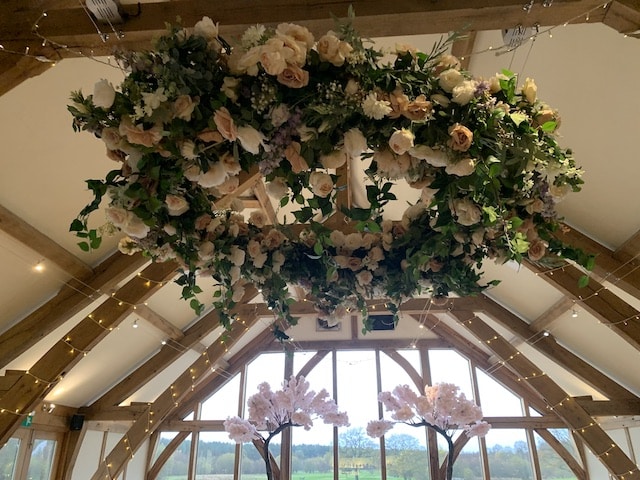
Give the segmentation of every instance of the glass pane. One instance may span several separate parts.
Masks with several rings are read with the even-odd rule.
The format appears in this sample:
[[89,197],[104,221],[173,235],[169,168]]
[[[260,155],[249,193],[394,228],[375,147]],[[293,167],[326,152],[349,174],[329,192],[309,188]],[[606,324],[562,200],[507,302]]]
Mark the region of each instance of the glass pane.
[[[333,480],[333,426],[325,424],[320,420],[314,422],[313,426],[309,431],[299,428],[292,428],[292,470],[294,478],[312,478],[316,480]],[[318,392],[324,388],[332,395],[333,390],[332,385],[332,355],[330,354],[324,357],[306,377],[310,385],[310,390]],[[294,354],[294,372],[299,373],[299,369],[316,353],[296,352]],[[344,407],[339,405],[340,410],[345,411]]]
[[[468,480],[482,480],[484,479],[479,447],[480,447],[480,443],[478,437],[471,437],[455,461],[453,471],[453,477]],[[491,477],[494,478],[498,479],[498,477]]]
[[[191,442],[191,435],[189,435],[178,447],[171,455],[160,471],[158,475],[157,479],[162,480],[187,480],[188,476]],[[161,443],[163,440],[161,437]]]
[[35,439],[33,443],[33,448],[31,454],[27,476],[28,479],[41,480],[49,480],[51,477],[51,471],[57,442],[55,440],[39,439]]
[[[392,479],[403,479],[428,480],[430,477],[426,438],[426,431],[424,427],[414,427],[402,424],[397,424],[385,437],[387,473],[387,478]],[[381,371],[385,373],[384,366]]]
[[350,427],[340,430],[339,437],[339,454],[340,478],[348,479],[357,478],[380,478],[380,457],[379,442],[373,440],[366,433],[366,426],[369,420],[378,418],[378,407],[375,354],[371,351],[345,351],[337,353],[337,377],[338,393],[337,397],[340,410],[345,410],[349,413]]
[[238,410],[240,386],[240,374],[233,377],[218,390],[211,395],[208,399],[203,402],[201,410],[200,418],[204,420],[222,420],[238,414]]
[[428,350],[429,357],[432,383],[452,383],[458,386],[462,392],[464,392],[467,398],[472,399],[474,398],[471,382],[470,368],[468,360],[453,350],[446,350]]
[[15,474],[17,457],[20,445],[20,440],[16,438],[10,438],[3,448],[0,449],[0,480],[13,480]]
[[[241,465],[241,477],[246,480],[262,480],[266,479],[266,467],[263,459],[255,446],[251,443],[246,443],[242,445]],[[275,458],[277,465],[280,465],[280,447],[279,436],[276,443],[271,443],[269,447],[270,454]]]
[[476,372],[482,410],[484,416],[523,416],[523,408],[521,399],[515,395],[479,369],[476,369]]
[[154,453],[152,457],[152,465],[157,460],[160,455],[164,450],[171,440],[176,436],[178,432],[161,432],[160,437],[157,443]]
[[[548,443],[544,439],[534,432],[541,473],[543,480],[561,479],[566,480],[572,480],[577,478],[566,463]],[[566,429],[553,430],[554,435],[571,454],[574,447],[573,442],[569,433]]]
[[[236,443],[228,438],[227,432],[200,432],[199,436],[198,451],[196,462],[196,480],[208,480],[212,478],[231,478],[234,470],[235,451]],[[252,445],[247,444],[245,448],[253,448]],[[212,476],[216,473],[216,477]]]
[[266,382],[270,384],[272,391],[281,390],[284,377],[284,353],[267,353],[259,356],[249,364],[247,371],[246,394],[247,398],[257,393],[259,384]]
[[491,479],[529,480],[533,478],[531,459],[530,453],[525,431],[522,429],[491,429],[485,438],[487,443],[487,450]]

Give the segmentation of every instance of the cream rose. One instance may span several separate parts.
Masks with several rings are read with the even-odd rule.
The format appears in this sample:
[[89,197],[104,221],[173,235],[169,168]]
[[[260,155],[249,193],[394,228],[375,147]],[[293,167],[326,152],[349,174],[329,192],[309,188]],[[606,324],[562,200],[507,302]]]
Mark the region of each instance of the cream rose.
[[476,163],[474,159],[468,158],[464,158],[462,159],[451,163],[447,165],[445,169],[446,173],[451,175],[455,175],[460,177],[467,176],[471,174],[475,171],[475,167]]
[[453,200],[453,211],[457,218],[457,222],[462,225],[469,226],[478,223],[481,218],[481,212],[471,200],[467,198],[457,199]]
[[129,218],[128,223],[123,227],[123,231],[128,235],[135,238],[141,239],[146,237],[150,230],[150,227],[143,222],[139,217],[132,213]]
[[346,235],[344,245],[349,250],[353,251],[363,246],[363,241],[361,233],[351,233]]
[[260,146],[264,146],[265,138],[263,134],[254,128],[249,126],[245,126],[237,128],[237,138],[239,139],[242,146],[245,150],[253,154],[258,154],[260,150]]
[[228,99],[235,103],[237,101],[238,97],[237,93],[237,89],[240,83],[240,79],[235,77],[224,77],[222,86],[221,87],[221,91],[226,95]]
[[286,104],[282,103],[276,107],[271,110],[269,116],[274,127],[278,128],[286,122],[290,117],[290,113],[289,109]]
[[198,155],[195,143],[190,140],[184,140],[180,146],[180,152],[183,157],[189,160],[194,160],[198,158]]
[[226,173],[230,176],[234,176],[239,174],[242,169],[240,164],[238,160],[231,153],[225,152],[219,160],[219,161],[223,166]]
[[209,163],[209,169],[205,172],[200,174],[197,178],[197,183],[201,186],[205,188],[209,188],[216,187],[221,184],[225,181],[227,177],[227,173],[222,162],[217,162],[213,163]]
[[267,43],[263,45],[260,51],[259,60],[266,73],[270,75],[277,76],[287,67],[287,62],[283,51],[284,45],[282,41],[272,37]]
[[317,45],[317,49],[321,60],[326,61],[337,67],[342,66],[345,62],[347,57],[353,49],[347,42],[343,42],[333,34],[329,33],[319,38]]
[[464,77],[458,70],[454,69],[448,69],[439,74],[438,81],[440,86],[445,92],[451,93],[455,87],[464,81]]
[[277,26],[276,31],[279,34],[289,36],[293,38],[298,42],[303,45],[307,51],[311,49],[314,45],[315,41],[313,34],[305,27],[299,25],[288,23],[282,23]]
[[347,157],[346,153],[342,150],[335,150],[329,154],[320,157],[320,161],[323,167],[327,169],[336,169],[342,166],[346,163]]
[[425,145],[419,145],[409,150],[409,154],[413,157],[419,159],[425,160],[429,165],[436,167],[446,167],[449,163],[446,153],[442,150],[438,149],[433,149]]
[[424,121],[430,119],[432,115],[433,111],[433,105],[430,101],[426,100],[425,95],[420,95],[413,100],[409,102],[406,106],[406,108],[403,114],[405,117],[413,121]]
[[221,194],[226,195],[233,193],[237,189],[239,185],[239,176],[233,176],[227,178],[224,182],[216,187],[220,192]]
[[283,198],[288,192],[288,187],[284,180],[284,179],[277,177],[271,181],[267,183],[266,188],[269,195],[279,200]]
[[433,200],[435,195],[438,191],[438,189],[433,189],[428,187],[424,187],[421,192],[421,194],[420,201],[425,205],[429,207],[431,204]]
[[196,23],[193,30],[193,34],[204,38],[208,40],[212,40],[217,38],[219,33],[218,29],[218,25],[213,22],[209,17],[206,16]]
[[235,141],[238,135],[238,130],[232,117],[230,113],[226,107],[222,107],[215,111],[214,114],[213,119],[217,129],[224,138],[230,141]]
[[544,257],[546,253],[547,243],[540,239],[536,239],[530,243],[527,253],[528,258],[532,261],[537,261]]
[[167,195],[165,199],[165,203],[167,207],[170,216],[178,216],[186,212],[189,208],[189,204],[185,198],[181,196],[173,195]]
[[474,98],[477,87],[477,82],[474,80],[465,80],[454,87],[452,91],[452,101],[460,105],[466,105]]
[[452,126],[449,129],[450,140],[448,142],[449,147],[456,151],[465,152],[469,149],[473,141],[473,132],[465,126],[457,123]]
[[249,219],[249,223],[252,224],[258,228],[263,228],[267,223],[267,218],[266,216],[262,210],[254,210],[250,215]]
[[114,88],[111,83],[104,79],[100,79],[94,86],[94,91],[92,99],[93,104],[97,107],[106,109],[110,109],[114,102],[116,96],[116,92]]
[[119,150],[121,145],[122,139],[117,129],[109,127],[102,129],[101,138],[105,144],[108,150]]
[[372,282],[373,278],[373,274],[368,270],[364,270],[356,274],[356,280],[357,280],[359,284],[364,286],[368,285]]
[[345,245],[345,236],[343,232],[339,230],[333,230],[330,234],[330,239],[334,247],[341,247]]
[[388,142],[390,147],[396,154],[401,155],[405,153],[411,149],[414,145],[415,136],[410,130],[402,128],[404,129],[397,130],[392,134]]
[[128,223],[131,213],[127,210],[121,208],[115,207],[109,207],[105,209],[105,215],[108,221],[116,227],[121,229]]
[[128,117],[123,117],[119,126],[119,134],[127,138],[128,143],[142,145],[148,147],[152,147],[158,144],[162,138],[162,128],[157,125],[145,130],[143,125],[133,125]]
[[522,88],[522,96],[526,99],[528,103],[533,104],[535,103],[537,96],[537,87],[533,79],[526,78],[525,82]]
[[310,174],[309,181],[310,186],[312,191],[315,195],[319,197],[326,198],[333,190],[334,185],[331,176],[325,173],[315,171]]

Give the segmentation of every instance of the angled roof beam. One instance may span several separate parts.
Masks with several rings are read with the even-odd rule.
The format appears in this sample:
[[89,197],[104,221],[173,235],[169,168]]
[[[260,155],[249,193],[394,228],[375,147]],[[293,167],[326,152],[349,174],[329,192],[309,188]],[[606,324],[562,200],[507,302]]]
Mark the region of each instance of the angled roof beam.
[[496,331],[473,313],[453,311],[449,313],[456,319],[505,362],[507,366],[520,376],[520,380],[527,383],[538,392],[548,405],[549,409],[553,411],[564,420],[569,428],[576,432],[585,443],[613,475],[619,477],[624,476],[628,480],[640,480],[640,473],[635,464],[624,452],[584,409],[558,385],[533,363],[524,356]]
[[117,252],[95,267],[92,275],[82,280],[71,278],[53,298],[0,335],[0,366],[6,365],[30,348],[81,310],[89,305],[100,296],[96,292],[108,290],[149,261],[140,255],[126,256]]
[[188,368],[152,403],[148,405],[141,417],[134,423],[106,457],[90,480],[103,480],[107,478],[117,478],[123,470],[126,464],[135,452],[152,434],[166,417],[177,407],[199,382],[206,381],[211,373],[211,365],[223,357],[226,350],[237,342],[247,331],[247,327],[256,322],[258,317],[254,317],[245,324],[238,322],[233,323],[229,331],[225,333],[225,343],[213,342],[204,355],[202,355]]
[[[174,276],[176,267],[172,262],[152,264],[143,271],[143,277],[136,276],[121,288],[114,297],[110,297],[88,316],[82,320],[43,355],[2,397],[4,410],[0,414],[0,444],[4,444],[19,426],[23,415],[31,411],[43,400],[51,386],[58,382],[60,378],[83,358],[83,353],[90,350],[127,316],[132,312],[135,305],[142,302],[160,288],[159,284]],[[147,279],[151,279],[151,285],[147,285]]]

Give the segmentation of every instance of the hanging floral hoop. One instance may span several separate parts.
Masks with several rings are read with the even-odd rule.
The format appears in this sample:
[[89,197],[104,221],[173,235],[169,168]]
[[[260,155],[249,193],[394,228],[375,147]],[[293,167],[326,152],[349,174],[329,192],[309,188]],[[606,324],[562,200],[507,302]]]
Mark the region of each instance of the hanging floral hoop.
[[[197,279],[210,275],[221,287],[212,301],[227,326],[232,320],[228,312],[242,296],[244,280],[255,284],[276,313],[291,323],[297,322],[289,313],[289,286],[298,285],[313,297],[320,315],[331,321],[353,307],[361,311],[368,329],[366,298],[383,298],[394,313],[403,300],[425,291],[437,296],[478,294],[495,280],[483,283],[479,271],[484,259],[541,261],[563,257],[590,268],[593,259],[553,237],[559,225],[554,204],[568,192],[579,190],[583,180],[570,151],[560,148],[554,134],[561,121],[557,112],[539,100],[535,83],[528,78],[519,89],[516,75],[506,71],[487,80],[478,79],[461,70],[459,60],[445,53],[452,37],[437,44],[429,54],[399,46],[390,62],[382,63],[383,52],[365,44],[347,21],[317,40],[302,26],[284,23],[274,28],[250,27],[232,49],[218,34],[218,27],[206,17],[189,30],[173,25],[150,52],[124,52],[119,59],[130,72],[118,88],[99,80],[92,95],[71,93],[75,129],[92,131],[106,144],[107,155],[119,164],[104,179],[87,181],[95,197],[71,225],[85,251],[99,246],[104,231],[123,231],[120,250],[126,253],[142,252],[156,261],[177,260],[183,273],[178,282],[197,313],[203,310]],[[267,226],[263,215],[255,212],[247,221],[235,202],[224,202],[246,178],[259,173],[280,206],[297,205],[292,224]],[[361,161],[366,175],[366,204],[355,205],[342,201],[347,165]],[[406,184],[416,191],[416,201],[397,219],[387,218],[385,207]],[[108,198],[107,223],[98,230],[87,227],[89,214],[99,207],[104,196]]]

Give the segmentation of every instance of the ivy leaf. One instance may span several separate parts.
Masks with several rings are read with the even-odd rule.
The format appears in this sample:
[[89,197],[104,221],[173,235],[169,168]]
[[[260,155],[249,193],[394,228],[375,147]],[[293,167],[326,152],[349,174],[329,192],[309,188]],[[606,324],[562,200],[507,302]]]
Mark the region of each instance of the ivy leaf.
[[527,115],[523,113],[519,112],[514,112],[509,115],[511,119],[514,123],[517,127],[518,126],[527,119]]
[[579,288],[584,288],[588,286],[590,278],[588,275],[582,275],[579,279],[578,284]]
[[551,120],[546,122],[540,127],[544,132],[549,133],[553,133],[556,129],[557,125],[556,121]]

